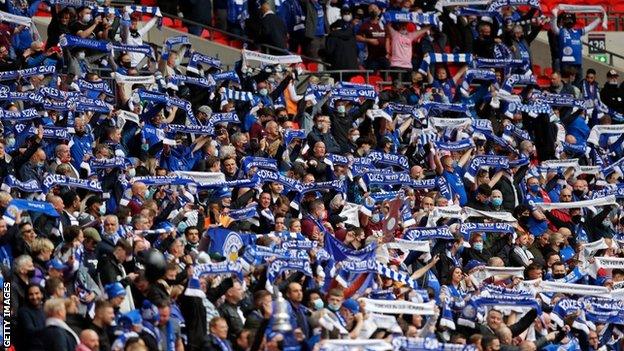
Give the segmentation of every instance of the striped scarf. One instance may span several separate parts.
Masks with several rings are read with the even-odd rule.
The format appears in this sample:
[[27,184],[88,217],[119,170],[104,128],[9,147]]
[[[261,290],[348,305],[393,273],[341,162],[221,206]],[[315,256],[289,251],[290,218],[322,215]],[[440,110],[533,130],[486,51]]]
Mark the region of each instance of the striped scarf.
[[472,54],[463,53],[457,54],[437,53],[433,54],[427,53],[424,57],[419,70],[422,74],[426,74],[429,70],[430,64],[445,63],[462,63],[471,64],[473,60]]

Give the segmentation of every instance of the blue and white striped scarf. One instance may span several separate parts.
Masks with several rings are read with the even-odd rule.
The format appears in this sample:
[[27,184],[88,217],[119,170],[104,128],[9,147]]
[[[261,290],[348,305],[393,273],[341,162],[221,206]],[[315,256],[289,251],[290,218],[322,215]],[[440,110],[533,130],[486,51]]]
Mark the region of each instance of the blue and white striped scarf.
[[187,71],[199,74],[198,64],[204,64],[216,68],[221,68],[221,61],[217,58],[211,57],[201,53],[197,52],[191,53],[187,68]]
[[264,169],[272,170],[274,171],[278,171],[277,160],[274,159],[261,157],[245,156],[241,161],[241,166],[244,172],[246,173],[253,167]]
[[220,73],[212,74],[212,78],[216,83],[224,81],[228,81],[240,84],[240,79],[236,71],[231,70],[229,71],[222,72]]
[[527,61],[522,59],[508,59],[486,58],[477,58],[474,62],[474,66],[478,68],[521,68],[527,66]]
[[223,101],[227,100],[231,100],[247,102],[252,102],[250,103],[255,104],[258,102],[258,98],[254,96],[252,92],[241,91],[225,88],[221,96],[221,100]]
[[434,65],[438,63],[465,63],[469,65],[473,62],[473,58],[472,54],[463,53],[457,54],[438,53],[432,54],[427,53],[424,57],[419,70],[422,74],[426,74],[429,70],[430,65]]
[[388,22],[405,22],[414,23],[420,26],[430,25],[442,29],[442,23],[439,18],[439,14],[435,12],[420,13],[416,12],[387,11],[383,15],[383,21]]
[[[56,127],[44,126],[43,129],[44,139],[70,140],[71,136],[69,130],[61,127]],[[33,126],[27,127],[26,125],[22,124],[15,125],[15,130],[19,133],[25,133],[29,135],[35,135],[38,133],[38,129]]]
[[212,77],[207,78],[199,77],[193,77],[174,74],[168,77],[167,87],[177,90],[179,85],[183,83],[186,85],[194,85],[206,88],[215,88],[216,84]]
[[375,164],[379,164],[399,167],[405,170],[409,170],[409,165],[407,157],[403,155],[383,153],[382,152],[372,151],[367,157],[371,159]]
[[66,7],[66,6],[77,7],[94,7],[98,6],[96,1],[82,0],[48,0],[45,2],[47,2],[51,5],[60,5]]
[[214,135],[214,129],[212,126],[194,125],[168,124],[165,128],[165,132],[178,133],[192,134],[203,135]]
[[159,7],[146,6],[134,5],[129,5],[124,7],[125,13],[129,15],[135,12],[145,14],[150,14],[156,17],[160,17],[157,23],[157,27],[160,29],[162,25],[162,15],[161,11]]
[[507,124],[504,128],[503,136],[507,141],[511,141],[515,138],[520,140],[521,141],[531,141],[530,135],[529,134],[526,130],[522,129],[519,128],[512,124]]
[[415,241],[423,240],[440,239],[453,240],[454,238],[447,226],[440,226],[442,227],[424,228],[410,228],[406,230],[403,234],[402,239],[406,240]]
[[540,9],[540,0],[493,0],[490,4],[487,11],[500,11],[503,7],[508,6],[526,6],[526,5]]

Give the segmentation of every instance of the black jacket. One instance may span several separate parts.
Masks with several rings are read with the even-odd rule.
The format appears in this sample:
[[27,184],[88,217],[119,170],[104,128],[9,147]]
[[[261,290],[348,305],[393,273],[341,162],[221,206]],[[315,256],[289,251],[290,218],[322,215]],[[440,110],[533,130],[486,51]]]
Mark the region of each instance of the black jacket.
[[129,284],[130,280],[126,277],[122,264],[119,264],[116,259],[112,254],[110,255],[106,254],[100,259],[98,263],[98,269],[97,269],[100,282],[103,287],[110,283],[119,282],[125,287]]
[[344,24],[342,25],[336,24],[345,21],[339,20],[331,26],[333,27],[338,26],[339,27],[331,31],[326,39],[326,59],[331,65],[332,69],[336,70],[340,70],[344,69],[349,70],[358,70],[358,53],[356,39],[351,25]]
[[[223,350],[220,343],[214,335],[210,334],[206,335],[205,335],[201,349],[203,351],[219,351]],[[233,350],[232,345],[230,341],[228,340],[223,340],[222,342],[226,343],[228,347],[228,349]]]
[[33,347],[31,350],[60,351],[64,351],[75,350],[77,344],[76,340],[70,332],[59,327],[55,326],[48,326],[42,331],[41,335],[37,340],[38,345]]
[[228,332],[228,340],[235,341],[239,334],[243,329],[243,322],[238,313],[237,309],[238,305],[233,305],[227,302],[218,307],[219,314],[226,320],[229,327]]
[[[260,39],[261,43],[273,46],[282,49],[286,49],[287,33],[286,25],[282,19],[274,13],[272,12],[264,14],[261,20],[261,28]],[[281,52],[278,50],[270,50],[267,52],[282,55],[286,54],[285,50]]]
[[42,332],[45,327],[45,316],[42,307],[38,308],[34,308],[29,305],[19,309],[17,315],[17,335],[16,342],[17,350],[31,350],[33,341],[32,336],[37,333]]
[[624,91],[621,87],[616,84],[606,83],[600,92],[600,96],[601,100],[605,105],[619,113],[624,113]]
[[205,336],[207,328],[206,314],[206,310],[203,305],[202,298],[195,296],[189,296],[183,295],[179,297],[180,310],[186,322],[186,329],[188,337],[188,342],[187,346],[189,351],[201,350],[205,340]]

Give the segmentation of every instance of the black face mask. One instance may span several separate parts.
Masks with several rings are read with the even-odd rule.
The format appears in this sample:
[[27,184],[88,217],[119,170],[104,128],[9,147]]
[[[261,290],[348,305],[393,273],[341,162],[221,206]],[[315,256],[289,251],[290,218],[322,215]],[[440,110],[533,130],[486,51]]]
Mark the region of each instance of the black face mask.
[[85,131],[80,131],[76,130],[75,133],[76,135],[80,136],[84,136],[86,134]]
[[573,194],[577,197],[579,198],[583,196],[584,195],[584,191],[582,190],[573,190]]
[[28,272],[27,270],[27,274],[26,272],[28,278],[33,278],[35,275],[35,270],[29,270]]
[[529,216],[522,216],[519,218],[519,222],[522,224],[526,224],[525,225],[527,224],[529,220]]
[[573,223],[577,224],[581,223],[582,219],[582,215],[574,215],[573,217],[572,215],[572,219],[571,217]]
[[559,243],[558,245],[559,249],[563,249],[565,247],[565,243]]
[[565,274],[559,273],[561,274],[554,274],[552,275],[554,279],[560,279],[565,277]]
[[132,67],[132,66],[131,62],[121,62],[121,66],[127,69],[133,68]]

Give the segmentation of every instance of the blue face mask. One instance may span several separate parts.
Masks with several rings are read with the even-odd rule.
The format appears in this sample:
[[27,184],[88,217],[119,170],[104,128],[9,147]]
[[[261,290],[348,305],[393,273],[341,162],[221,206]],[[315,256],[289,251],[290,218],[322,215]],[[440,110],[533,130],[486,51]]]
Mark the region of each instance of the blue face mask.
[[483,242],[474,242],[472,246],[476,251],[481,252],[483,249]]
[[373,223],[377,223],[381,221],[382,218],[381,213],[374,213],[372,216],[371,220]]
[[502,205],[503,199],[501,198],[493,198],[492,201],[492,205],[496,206],[500,206]]
[[313,301],[313,308],[316,310],[320,310],[324,307],[324,303],[322,299],[321,300],[320,298]]
[[330,310],[334,312],[336,312],[340,309],[340,305],[336,305],[338,306],[332,304],[328,304],[327,307]]
[[540,186],[536,184],[534,184],[529,186],[530,191],[534,193],[538,193],[540,189]]

